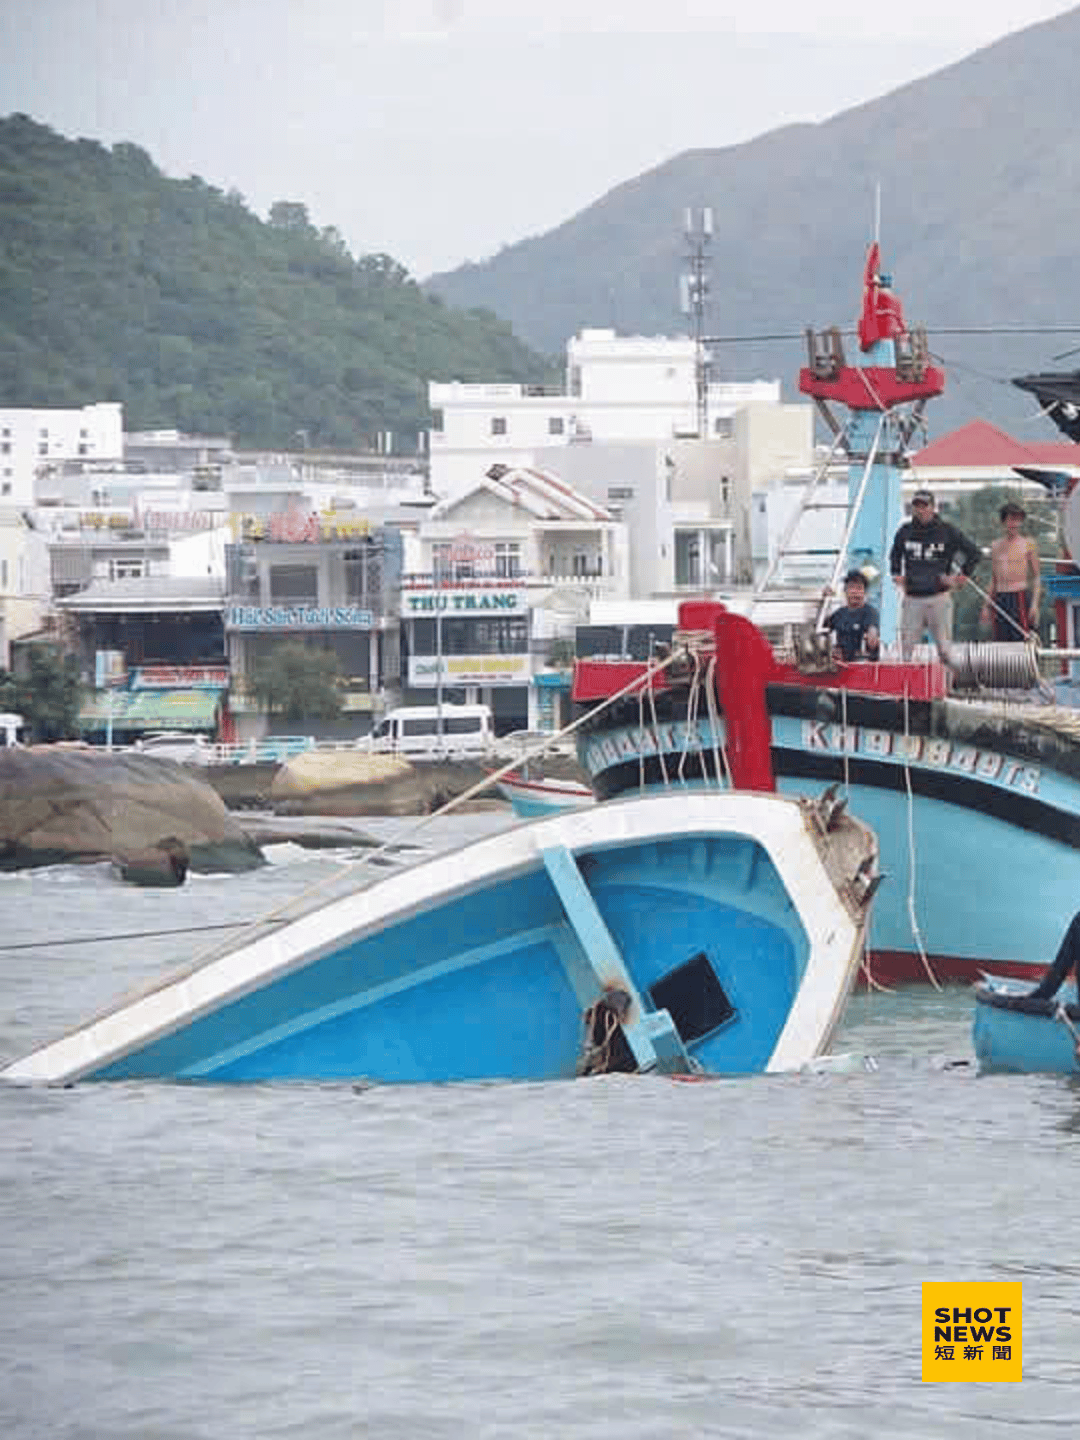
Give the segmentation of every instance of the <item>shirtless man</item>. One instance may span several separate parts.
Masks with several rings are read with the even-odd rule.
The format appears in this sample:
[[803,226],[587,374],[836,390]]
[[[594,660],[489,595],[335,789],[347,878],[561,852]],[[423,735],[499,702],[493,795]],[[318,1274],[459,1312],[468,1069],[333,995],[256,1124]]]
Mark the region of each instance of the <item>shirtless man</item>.
[[994,641],[1023,641],[1037,625],[1041,595],[1040,565],[1036,541],[1019,533],[1026,514],[1019,504],[1011,501],[1002,506],[999,515],[1005,533],[990,547],[992,575],[989,594],[994,604],[985,604],[980,616],[983,623],[992,623]]

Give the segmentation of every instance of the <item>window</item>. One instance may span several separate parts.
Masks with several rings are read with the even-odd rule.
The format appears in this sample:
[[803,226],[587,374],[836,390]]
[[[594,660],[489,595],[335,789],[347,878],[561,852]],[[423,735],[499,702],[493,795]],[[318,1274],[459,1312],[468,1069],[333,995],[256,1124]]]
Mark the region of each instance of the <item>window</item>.
[[141,579],[145,577],[145,562],[142,556],[109,559],[109,580]]
[[675,584],[681,586],[701,586],[703,582],[701,561],[700,536],[698,531],[675,531]]
[[440,433],[444,432],[444,410],[440,407],[432,408],[431,415],[431,425],[430,427],[433,432]]
[[79,456],[87,456],[90,452],[90,446],[84,442],[80,442],[77,448],[77,452]]
[[433,579],[436,584],[440,584],[452,579],[451,552],[451,545],[446,542],[432,544],[432,567]]
[[379,593],[381,573],[379,562],[379,555],[374,546],[366,546],[353,550],[346,550],[343,557],[345,592],[347,600],[353,603],[368,604]]
[[649,992],[656,1009],[667,1009],[684,1044],[689,1044],[718,1028],[736,1014],[735,1009],[704,952],[699,952],[688,961],[672,970],[652,985]]
[[526,617],[507,617],[480,621],[444,616],[440,624],[434,619],[417,619],[412,622],[411,642],[413,654],[431,656],[440,652],[444,655],[474,655],[523,654],[528,652],[528,625]]
[[0,443],[0,453],[7,455],[11,453],[11,442],[6,440]]
[[554,416],[548,418],[548,433],[552,435],[562,435],[565,430],[565,422],[562,416]]
[[6,558],[0,561],[0,590],[6,592],[8,587],[9,573],[9,563]]
[[47,441],[43,441],[38,443],[38,456],[47,456],[49,452],[49,446]]
[[715,437],[728,439],[732,438],[734,431],[734,423],[732,417],[728,416],[719,416],[714,419],[713,429]]
[[317,570],[314,565],[287,564],[270,566],[270,603],[295,602],[315,603],[318,595]]
[[609,486],[607,492],[607,497],[609,501],[617,501],[630,500],[634,498],[634,490],[632,487],[618,486]]
[[0,495],[10,495],[12,491],[12,486],[10,481],[4,480],[6,481],[0,482]]
[[507,421],[505,417],[492,417],[490,424],[491,435],[507,435]]
[[603,574],[601,557],[597,554],[591,554],[587,551],[579,550],[574,552],[572,559],[572,575],[578,577],[599,576]]
[[39,438],[47,440],[49,435],[49,432],[47,428],[41,428],[39,431]]
[[495,551],[495,575],[500,578],[515,578],[521,574],[520,555],[520,544],[516,542],[496,542],[494,547]]
[[580,365],[573,365],[570,370],[569,391],[571,395],[580,397],[582,393],[582,378]]

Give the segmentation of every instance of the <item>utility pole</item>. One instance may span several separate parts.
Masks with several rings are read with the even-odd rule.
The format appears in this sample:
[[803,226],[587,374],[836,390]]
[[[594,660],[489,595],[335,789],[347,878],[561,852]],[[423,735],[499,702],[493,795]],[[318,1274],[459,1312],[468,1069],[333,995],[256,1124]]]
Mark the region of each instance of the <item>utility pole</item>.
[[684,211],[684,234],[687,250],[684,260],[688,268],[680,278],[680,309],[690,317],[695,348],[695,378],[697,430],[699,440],[708,437],[708,358],[704,342],[706,309],[709,291],[709,271],[713,230],[713,212],[711,207],[704,207],[697,216],[689,207]]

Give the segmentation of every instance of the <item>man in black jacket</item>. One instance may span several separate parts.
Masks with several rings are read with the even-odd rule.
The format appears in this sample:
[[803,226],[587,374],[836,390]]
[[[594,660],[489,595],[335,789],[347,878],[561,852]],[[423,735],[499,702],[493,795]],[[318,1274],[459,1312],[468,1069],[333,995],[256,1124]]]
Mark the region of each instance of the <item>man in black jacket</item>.
[[[894,581],[903,593],[900,627],[901,653],[907,660],[928,630],[942,659],[947,663],[952,639],[952,591],[965,584],[981,557],[979,547],[959,530],[936,514],[933,496],[929,490],[919,489],[912,498],[912,520],[901,525],[895,534],[890,553],[890,569]],[[960,570],[954,573],[953,564],[959,558]]]

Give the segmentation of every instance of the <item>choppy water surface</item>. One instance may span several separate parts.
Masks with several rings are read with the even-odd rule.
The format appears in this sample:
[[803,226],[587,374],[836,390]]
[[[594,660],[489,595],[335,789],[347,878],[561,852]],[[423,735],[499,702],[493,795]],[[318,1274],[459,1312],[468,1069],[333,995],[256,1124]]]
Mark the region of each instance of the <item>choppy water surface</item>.
[[[68,1440],[335,1437],[658,1436],[969,1437],[1061,1435],[1075,1427],[1080,1269],[1071,1259],[1080,1153],[1080,1089],[1064,1078],[982,1078],[945,1062],[970,1059],[968,995],[956,990],[855,997],[836,1048],[877,1057],[877,1071],[684,1085],[622,1077],[560,1085],[423,1088],[89,1086],[57,1091],[0,1088],[0,1434]],[[128,890],[103,871],[59,870],[0,879],[0,939],[8,943],[252,918],[336,871],[338,857],[280,848],[271,867],[243,878],[199,878],[177,893]],[[1,952],[0,1062],[56,1034],[134,983],[194,954],[190,939],[159,939]],[[920,1283],[945,1278],[1024,1281],[1024,1382],[1019,1385],[923,1385],[919,1379]],[[425,831],[426,846],[457,844],[501,822],[477,815]],[[403,821],[370,826],[389,837]]]

